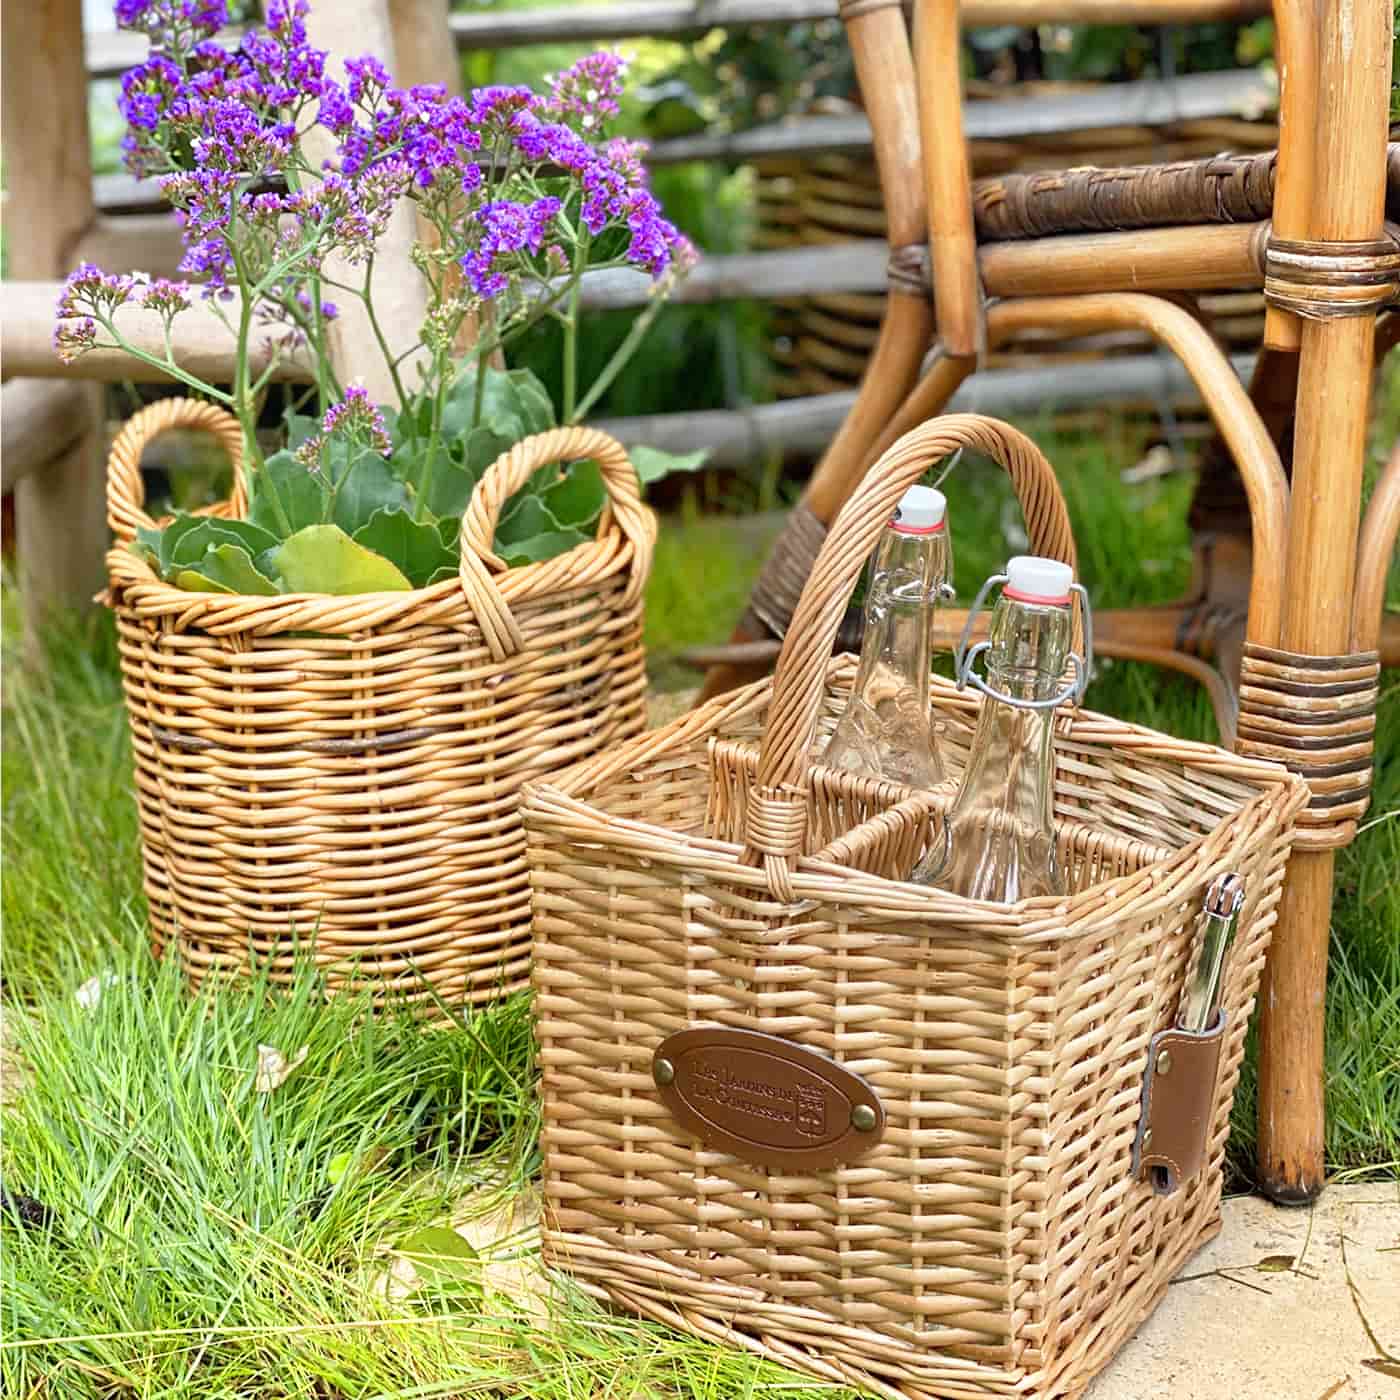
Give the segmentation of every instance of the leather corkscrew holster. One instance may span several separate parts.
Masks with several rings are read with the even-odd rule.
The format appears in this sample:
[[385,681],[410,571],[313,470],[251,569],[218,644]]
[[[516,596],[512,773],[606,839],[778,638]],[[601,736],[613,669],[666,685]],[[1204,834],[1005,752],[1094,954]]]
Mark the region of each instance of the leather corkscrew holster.
[[1208,1030],[1199,1033],[1176,1027],[1156,1033],[1149,1043],[1139,1126],[1133,1149],[1133,1175],[1147,1178],[1158,1195],[1170,1195],[1205,1166],[1226,1018],[1219,1011]]

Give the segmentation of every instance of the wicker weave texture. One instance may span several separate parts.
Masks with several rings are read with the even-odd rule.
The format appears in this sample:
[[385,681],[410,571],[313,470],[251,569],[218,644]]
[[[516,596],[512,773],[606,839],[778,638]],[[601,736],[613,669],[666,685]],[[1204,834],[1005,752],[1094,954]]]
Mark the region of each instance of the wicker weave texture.
[[[774,728],[828,730],[854,675],[848,659],[810,680],[793,632],[779,674],[525,792],[535,920],[534,972],[543,1081],[547,1257],[592,1291],[627,1308],[823,1376],[908,1400],[1075,1395],[1147,1314],[1176,1268],[1216,1227],[1229,1107],[1304,785],[1282,769],[1080,711],[1058,719],[1055,819],[1071,893],[1010,906],[971,903],[899,880],[939,827],[952,787],[920,795],[805,763],[782,791],[802,812],[800,846],[782,877],[755,856],[755,822],[788,832],[764,783],[790,747]],[[767,1031],[827,1054],[863,1077],[882,1098],[889,1124],[882,1144],[847,1167],[784,1176],[707,1148],[670,1117],[650,1078],[651,1055],[665,1037],[696,1023]],[[1132,1178],[1130,1163],[1150,1035],[1172,1023],[1198,941],[1201,901],[1210,879],[1227,868],[1245,876],[1249,893],[1225,981],[1227,1029],[1210,1125],[1209,1169],[1166,1198]],[[932,698],[949,767],[961,770],[981,701],[935,679]],[[833,528],[813,588],[828,588],[843,540],[856,540],[904,477],[861,489]],[[808,597],[807,617],[831,613]]]
[[[262,598],[183,592],[163,583],[121,542],[108,557],[133,749],[152,937],[159,949],[173,944],[193,978],[265,962],[276,980],[289,978],[297,943],[309,943],[333,984],[368,983],[382,997],[478,1003],[525,984],[529,957],[528,889],[517,795],[521,783],[599,751],[643,728],[645,683],[640,594],[655,531],[621,447],[594,430],[568,429],[533,438],[502,457],[481,483],[465,524],[462,577],[419,591],[343,597],[305,595]],[[602,465],[612,504],[596,539],[555,560],[498,574],[489,552],[496,510],[535,468],[588,455]],[[173,426],[216,430],[236,452],[237,433],[210,407],[166,399],[132,420],[114,446],[109,481],[110,517],[120,542],[144,521],[138,464],[142,445]]]

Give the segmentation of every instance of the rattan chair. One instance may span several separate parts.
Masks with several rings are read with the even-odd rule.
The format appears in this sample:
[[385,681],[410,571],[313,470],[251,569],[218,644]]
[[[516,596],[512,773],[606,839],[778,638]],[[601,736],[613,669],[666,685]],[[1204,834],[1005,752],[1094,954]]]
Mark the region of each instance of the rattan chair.
[[[1400,337],[1400,233],[1386,222],[1386,198],[1400,215],[1400,147],[1388,145],[1391,0],[1336,0],[1318,9],[1299,0],[1275,0],[1281,90],[1279,151],[1116,169],[1078,169],[972,180],[962,118],[956,0],[917,0],[911,34],[898,0],[841,0],[872,129],[887,211],[891,254],[887,311],[856,403],[814,473],[764,569],[730,647],[708,674],[706,696],[749,678],[774,655],[828,525],[872,461],[904,431],[938,413],[988,349],[1032,328],[1076,336],[1111,330],[1143,330],[1181,357],[1217,427],[1191,513],[1198,567],[1190,596],[1171,606],[1100,613],[1097,639],[1103,653],[1165,664],[1197,677],[1210,691],[1225,743],[1288,764],[1312,789],[1287,884],[1263,996],[1259,1154],[1260,1185],[1279,1201],[1309,1201],[1323,1180],[1323,997],[1335,851],[1352,840],[1369,798],[1379,666],[1400,663],[1400,626],[1382,626],[1383,585],[1400,523],[1400,450],[1390,460],[1361,523],[1362,476],[1374,364]],[[1267,305],[1264,342],[1248,392],[1195,310],[1195,293],[1262,285]]]

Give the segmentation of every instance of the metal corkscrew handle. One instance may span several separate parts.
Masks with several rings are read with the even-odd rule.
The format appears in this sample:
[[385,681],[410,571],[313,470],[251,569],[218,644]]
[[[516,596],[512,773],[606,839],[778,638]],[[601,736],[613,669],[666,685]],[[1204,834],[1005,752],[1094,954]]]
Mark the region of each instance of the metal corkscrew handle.
[[1029,700],[1012,697],[994,689],[975,670],[976,659],[991,647],[990,641],[982,641],[969,648],[968,644],[976,618],[992,588],[1009,582],[1009,575],[1002,573],[988,577],[976,596],[955,650],[955,673],[957,688],[962,689],[969,685],[995,700],[1016,708],[1032,710],[1051,710],[1063,704],[1082,700],[1091,676],[1093,661],[1093,638],[1091,606],[1086,589],[1079,583],[1071,583],[1071,591],[1079,603],[1084,643],[1084,656],[1070,652],[1076,675],[1062,690],[1046,700]]
[[1196,1033],[1206,1032],[1214,1022],[1219,1008],[1225,962],[1236,931],[1239,915],[1245,896],[1245,882],[1238,873],[1229,872],[1216,877],[1207,890],[1204,901],[1205,929],[1201,952],[1183,995],[1182,1009],[1177,1022],[1178,1028]]

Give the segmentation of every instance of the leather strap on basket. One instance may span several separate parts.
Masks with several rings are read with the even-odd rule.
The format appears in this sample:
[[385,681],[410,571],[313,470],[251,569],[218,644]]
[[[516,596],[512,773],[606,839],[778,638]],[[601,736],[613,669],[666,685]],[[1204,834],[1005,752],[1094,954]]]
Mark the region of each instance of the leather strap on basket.
[[[807,811],[799,780],[814,739],[832,647],[857,578],[906,489],[917,482],[930,467],[962,447],[980,453],[1001,465],[1010,477],[1027,523],[1031,551],[1076,566],[1076,553],[1068,513],[1052,468],[1033,441],[1013,427],[988,417],[963,413],[936,418],[910,431],[891,446],[871,468],[830,529],[788,629],[778,662],[768,723],[764,733],[746,832],[746,862],[764,869],[772,896],[787,903],[792,901],[791,873],[800,852]],[[1075,648],[1083,646],[1076,617]]]
[[1156,1033],[1149,1042],[1140,1122],[1133,1148],[1133,1175],[1147,1178],[1158,1195],[1170,1195],[1205,1166],[1226,1018],[1219,1013],[1211,1029],[1201,1033],[1176,1028]]
[[524,642],[518,625],[493,576],[508,567],[493,550],[496,527],[503,504],[539,469],[554,462],[592,459],[598,466],[609,501],[598,526],[600,536],[614,521],[634,551],[623,603],[628,607],[639,600],[649,572],[656,534],[655,518],[642,503],[639,481],[624,448],[614,438],[596,428],[573,426],[550,430],[522,440],[499,457],[478,481],[463,517],[460,538],[460,577],[464,592],[496,661],[520,650]]
[[233,485],[229,499],[201,512],[227,518],[241,518],[247,510],[242,468],[243,451],[241,426],[234,416],[215,404],[183,398],[165,398],[141,409],[126,422],[115,439],[109,453],[106,491],[108,524],[119,542],[131,542],[138,528],[155,528],[156,523],[145,510],[145,489],[140,467],[144,449],[163,434],[178,430],[210,433],[216,438],[233,466]]

